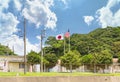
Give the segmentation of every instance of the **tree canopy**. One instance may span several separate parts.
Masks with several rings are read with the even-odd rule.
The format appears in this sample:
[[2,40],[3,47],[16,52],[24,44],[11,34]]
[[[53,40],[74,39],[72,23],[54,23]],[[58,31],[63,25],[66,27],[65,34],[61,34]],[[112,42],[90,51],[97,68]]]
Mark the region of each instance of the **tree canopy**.
[[0,44],[0,55],[8,56],[9,55],[17,55],[15,54],[14,53],[8,46],[5,46]]
[[[54,36],[52,36],[48,37],[45,43],[48,46],[45,46],[43,50],[44,50],[44,58],[48,63],[45,65],[49,68],[54,67],[57,62],[58,59],[61,59],[62,65],[63,66],[64,66],[68,69],[70,69],[70,65],[72,66],[72,70],[73,69],[77,68],[81,64],[111,64],[112,62],[112,57],[114,56],[118,56],[120,62],[120,31],[120,27],[112,27],[108,26],[107,28],[98,28],[95,30],[87,34],[79,34],[75,33],[70,36],[70,46],[71,50],[69,53],[69,39],[65,38],[63,39],[65,40],[56,40]],[[66,50],[64,54],[64,46]]]
[[39,54],[33,51],[29,52],[31,53],[28,53],[27,58],[27,62],[32,65],[36,64],[40,64],[41,59]]
[[[79,52],[82,55],[80,56],[85,56],[86,59],[87,56],[85,55],[88,55],[88,58],[90,54],[93,55],[93,58],[96,54],[96,56],[100,55],[100,61],[102,58],[102,62],[99,61],[99,63],[105,63],[109,61],[103,58],[107,58],[108,55],[108,53],[111,60],[111,57],[115,55],[119,56],[120,54],[120,47],[119,49],[120,43],[120,27],[112,27],[108,26],[107,28],[97,28],[96,30],[89,32],[91,33],[85,34],[79,34],[75,33],[70,36],[70,40],[71,50],[75,50]],[[48,45],[50,46],[45,47],[46,51],[46,53],[54,53],[58,56],[64,56],[64,49],[63,51],[64,47],[64,42],[63,40],[59,41],[54,38],[56,37],[51,36],[50,38],[49,36],[46,42],[47,46]],[[66,43],[66,50],[68,50],[68,39],[65,39]],[[84,62],[88,61],[86,60],[87,61],[82,61]],[[110,60],[109,63],[111,62]],[[91,55],[90,57],[92,57]],[[106,54],[103,54],[104,53]]]
[[44,57],[48,62],[47,64],[46,62],[46,68],[51,68],[55,66],[57,64],[58,58],[55,54],[51,53],[47,53],[49,54],[45,54]]
[[80,61],[81,61],[79,52],[75,51],[69,51],[69,52],[65,54],[65,55],[61,57],[61,61],[62,63],[60,64],[68,69],[74,69],[80,66]]

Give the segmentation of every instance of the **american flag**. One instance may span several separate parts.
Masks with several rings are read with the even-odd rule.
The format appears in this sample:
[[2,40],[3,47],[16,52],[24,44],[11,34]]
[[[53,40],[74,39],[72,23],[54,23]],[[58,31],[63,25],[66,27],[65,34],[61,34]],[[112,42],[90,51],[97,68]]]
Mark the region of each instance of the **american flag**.
[[70,35],[69,28],[68,30],[65,34],[64,36],[67,38],[71,36]]

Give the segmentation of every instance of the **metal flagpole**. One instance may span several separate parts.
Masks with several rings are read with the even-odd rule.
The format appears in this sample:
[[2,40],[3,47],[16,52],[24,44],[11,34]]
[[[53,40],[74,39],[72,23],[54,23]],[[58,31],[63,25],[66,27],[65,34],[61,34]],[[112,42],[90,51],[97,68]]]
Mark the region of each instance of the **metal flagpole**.
[[69,52],[70,50],[70,35],[69,37]]
[[70,50],[70,32],[68,28],[69,38],[69,52]]
[[65,33],[65,37],[68,38],[69,41],[68,46],[68,51],[70,51],[70,33],[68,28],[68,32]]
[[65,54],[65,35],[64,37],[64,56]]

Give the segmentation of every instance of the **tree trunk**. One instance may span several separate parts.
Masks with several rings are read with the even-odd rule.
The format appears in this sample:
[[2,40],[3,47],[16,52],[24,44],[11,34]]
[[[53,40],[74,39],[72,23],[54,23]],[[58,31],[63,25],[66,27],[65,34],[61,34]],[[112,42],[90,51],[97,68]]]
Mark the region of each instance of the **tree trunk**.
[[94,64],[94,73],[96,73],[96,64]]
[[72,63],[70,63],[70,73],[72,73]]

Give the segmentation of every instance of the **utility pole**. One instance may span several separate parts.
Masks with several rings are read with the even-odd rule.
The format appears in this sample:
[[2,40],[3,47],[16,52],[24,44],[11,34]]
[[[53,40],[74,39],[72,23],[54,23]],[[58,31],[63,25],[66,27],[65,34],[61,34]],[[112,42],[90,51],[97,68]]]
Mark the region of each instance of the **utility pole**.
[[41,30],[41,63],[40,68],[41,66],[41,72],[43,72],[43,38],[45,38],[45,30]]
[[14,45],[12,46],[13,54],[14,56]]
[[26,74],[26,21],[24,17],[24,74]]

